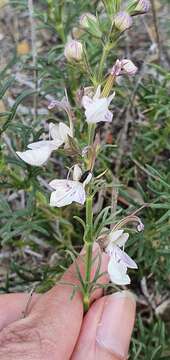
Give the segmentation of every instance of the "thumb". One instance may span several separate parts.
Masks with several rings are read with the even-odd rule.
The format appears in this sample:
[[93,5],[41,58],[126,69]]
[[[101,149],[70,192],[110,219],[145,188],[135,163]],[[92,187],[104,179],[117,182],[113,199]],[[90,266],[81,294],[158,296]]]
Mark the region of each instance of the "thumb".
[[83,360],[87,358],[90,360],[98,359],[99,360],[112,360],[127,359],[129,346],[134,324],[136,304],[133,295],[128,291],[122,291],[102,298],[96,301],[91,307],[84,320],[79,339],[72,357],[72,360]]

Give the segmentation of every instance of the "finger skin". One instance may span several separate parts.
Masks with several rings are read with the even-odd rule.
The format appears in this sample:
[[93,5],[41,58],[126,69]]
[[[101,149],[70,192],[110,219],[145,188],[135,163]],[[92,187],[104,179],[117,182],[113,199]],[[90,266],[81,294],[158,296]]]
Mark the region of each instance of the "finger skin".
[[[30,295],[29,293],[16,293],[12,294],[4,294],[0,295],[0,331],[6,326],[13,322],[14,322],[23,318],[23,314],[27,305]],[[73,264],[63,276],[62,281],[70,282],[71,278],[74,278],[74,283],[76,282],[75,277],[75,269]],[[30,304],[27,310],[27,314],[29,313],[34,305],[41,295],[34,293],[31,298]],[[102,254],[101,273],[107,270],[108,258],[107,254]],[[94,291],[91,297],[91,303],[102,295],[102,289],[97,289],[99,290]],[[100,284],[108,282],[108,277],[104,274],[98,281]],[[99,259],[97,258],[92,270],[91,274],[91,278],[93,278],[96,269],[97,263]],[[79,259],[79,265],[82,276],[84,275],[84,269],[83,262]],[[94,251],[95,255],[99,251],[99,247],[96,245],[96,251]],[[82,254],[86,255],[84,249],[81,254],[83,260]]]
[[[104,341],[100,343],[97,340],[97,335],[99,327],[102,326],[102,318],[108,302],[111,298],[111,296],[105,296],[96,301],[91,307],[88,313],[86,314],[76,346],[72,355],[71,360],[82,360],[86,359],[91,360],[123,360],[127,358],[127,355],[119,355],[123,347],[124,349],[124,339],[128,344],[130,337],[133,328],[135,316],[135,303],[128,299],[128,300],[125,299],[123,307],[121,303],[119,307],[119,300],[115,303],[113,303],[113,307],[110,308],[110,312],[108,321],[105,325],[106,329],[105,329],[103,337],[108,336],[108,332],[110,332],[109,337],[114,346],[114,350],[107,347],[103,346]],[[125,338],[120,328],[122,325],[122,317],[126,323],[124,325],[125,329]],[[115,343],[114,333],[118,341]],[[129,312],[131,316],[127,316],[127,312]],[[118,315],[116,320],[116,314]],[[119,323],[119,327],[117,326]]]
[[[30,295],[27,293],[17,293],[13,294],[4,294],[0,296],[0,330],[2,330],[5,326],[22,318],[23,317],[23,313],[27,305]],[[41,295],[37,294],[33,294],[31,298],[31,302],[29,308],[30,312],[32,308]]]
[[[60,359],[69,360],[71,356],[80,332],[83,316],[83,309],[81,293],[77,291],[71,301],[72,286],[60,283],[45,294],[41,296],[31,309],[30,313],[26,318],[11,324],[1,331],[0,344],[0,358],[7,360],[9,355],[5,351],[8,347],[8,352],[13,353],[17,352],[17,360],[23,359],[21,360],[30,359],[37,360],[41,359],[46,360],[53,360]],[[74,263],[63,276],[62,281],[77,285],[78,283],[77,277],[75,269],[75,265]],[[77,262],[82,274],[84,274],[84,258],[80,256]],[[107,265],[106,264],[107,260],[106,257],[102,263],[102,271],[106,269]],[[101,281],[105,281],[105,277],[99,280]],[[94,297],[98,296],[96,293]],[[27,356],[31,353],[30,357]]]

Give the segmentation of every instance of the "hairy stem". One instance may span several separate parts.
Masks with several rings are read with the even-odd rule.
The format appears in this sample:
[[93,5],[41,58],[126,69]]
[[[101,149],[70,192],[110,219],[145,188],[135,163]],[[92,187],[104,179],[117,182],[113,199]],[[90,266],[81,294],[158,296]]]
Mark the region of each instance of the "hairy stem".
[[104,68],[105,62],[108,54],[110,50],[110,46],[109,41],[104,47],[101,59],[99,66],[98,77],[98,82],[100,83],[102,81]]
[[88,196],[86,202],[86,228],[84,236],[85,247],[86,251],[85,266],[85,275],[84,292],[83,301],[84,307],[84,311],[87,312],[89,308],[90,300],[90,279],[92,263],[92,258],[93,238],[93,209],[92,211],[93,200],[92,196]]

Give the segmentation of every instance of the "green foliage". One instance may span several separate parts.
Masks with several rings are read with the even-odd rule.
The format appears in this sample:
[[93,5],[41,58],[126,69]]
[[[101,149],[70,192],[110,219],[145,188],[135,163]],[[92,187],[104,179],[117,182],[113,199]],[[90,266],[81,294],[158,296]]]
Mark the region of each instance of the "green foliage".
[[[4,112],[0,113],[0,191],[0,242],[3,252],[11,252],[5,263],[6,275],[0,287],[1,292],[20,291],[36,285],[39,292],[43,292],[52,286],[71,261],[68,249],[78,251],[82,245],[82,234],[85,224],[82,219],[84,212],[81,208],[72,206],[63,210],[50,208],[48,183],[52,178],[65,177],[66,171],[63,167],[64,158],[62,150],[55,154],[52,161],[42,168],[31,167],[23,162],[16,156],[15,151],[26,149],[27,144],[42,137],[44,130],[44,122],[63,120],[67,123],[67,118],[64,113],[58,111],[44,115],[33,116],[31,110],[35,90],[17,84],[14,73],[16,63],[20,70],[32,74],[31,55],[23,59],[14,55],[0,74],[0,99],[5,100],[8,92],[15,85],[18,95],[13,106],[8,106]],[[170,73],[165,67],[149,64],[146,68],[145,74],[138,87],[135,100],[131,108],[131,114],[137,121],[132,123],[127,135],[128,151],[124,150],[118,180],[111,175],[115,166],[119,144],[119,131],[124,127],[124,120],[117,122],[117,113],[132,96],[135,81],[124,81],[116,90],[119,94],[119,100],[115,100],[114,114],[115,120],[110,131],[113,136],[114,147],[107,145],[98,158],[95,175],[100,175],[108,166],[110,170],[98,183],[98,190],[105,190],[103,208],[94,216],[94,236],[98,237],[103,227],[107,226],[134,211],[144,203],[149,205],[143,208],[140,214],[145,225],[145,232],[139,235],[131,228],[131,236],[128,245],[128,251],[138,264],[139,271],[133,274],[132,289],[141,297],[141,280],[146,277],[150,291],[156,296],[157,292],[161,294],[168,294],[170,290],[170,245],[169,241],[170,219],[170,168],[169,164],[170,144],[170,110],[169,95]],[[79,1],[79,7],[76,0],[58,1],[42,0],[36,3],[36,16],[39,30],[48,31],[54,40],[47,44],[44,53],[39,53],[37,59],[37,71],[39,84],[38,95],[38,106],[47,108],[49,95],[61,100],[66,87],[70,101],[75,109],[75,95],[80,83],[86,86],[98,83],[97,74],[101,57],[101,45],[106,35],[105,31],[106,27],[105,20],[100,25],[100,29],[104,35],[102,40],[83,33],[82,39],[88,50],[88,61],[91,65],[92,76],[89,84],[81,68],[66,63],[63,54],[64,45],[73,26],[77,26],[80,15],[84,12],[96,13],[93,1]],[[154,360],[166,359],[166,349],[168,345],[166,323],[153,317],[148,324],[141,310],[137,321],[131,351],[131,359]],[[85,127],[83,115],[79,106],[75,111],[77,124],[77,134],[81,150],[88,141],[82,134],[83,127]],[[103,1],[109,14],[118,11],[121,1]],[[110,200],[112,195],[113,185],[118,195],[118,201],[116,212],[112,214]],[[11,1],[14,11],[25,11],[26,1]],[[114,64],[116,43],[114,49],[106,59],[106,71]],[[28,113],[24,115],[20,113],[19,108],[23,103],[28,109]],[[27,246],[34,254],[23,255]],[[57,255],[55,261],[51,260],[53,252]],[[65,166],[70,167],[69,156]],[[14,282],[12,274],[17,274]],[[98,280],[99,269],[95,275]],[[94,198],[98,201],[97,192]],[[97,15],[102,11],[98,8]],[[123,49],[125,43],[122,37]],[[28,262],[25,266],[25,256]]]
[[158,318],[156,322],[154,321],[150,324],[146,325],[142,320],[142,316],[138,316],[138,318],[136,324],[136,328],[134,332],[141,336],[137,339],[133,339],[131,348],[132,356],[133,360],[149,360],[147,359],[153,360],[157,360],[166,359],[166,356],[164,356],[165,352],[165,345],[166,341],[165,328],[163,322],[159,319]]

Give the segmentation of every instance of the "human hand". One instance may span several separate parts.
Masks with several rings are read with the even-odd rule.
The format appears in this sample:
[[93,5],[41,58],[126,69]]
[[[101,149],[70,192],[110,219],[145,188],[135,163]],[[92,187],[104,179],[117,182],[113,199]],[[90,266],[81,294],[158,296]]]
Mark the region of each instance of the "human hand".
[[[125,291],[102,297],[101,289],[93,293],[91,300],[93,302],[87,314],[83,317],[83,308],[81,294],[77,291],[72,301],[70,297],[72,289],[69,285],[65,285],[61,283],[55,286],[45,294],[42,295],[34,294],[26,318],[21,318],[28,298],[28,294],[9,294],[0,296],[0,359],[7,360],[83,360],[111,360],[126,359],[135,317],[135,302],[131,293]],[[62,282],[77,284],[75,265],[73,263],[62,278]],[[102,259],[101,272],[107,271],[107,254],[102,254]],[[82,256],[80,256],[77,261],[82,274],[84,273]],[[100,278],[100,283],[105,283],[107,279],[104,275]],[[94,258],[100,249],[94,248]],[[95,271],[95,264],[91,275],[93,276]]]

